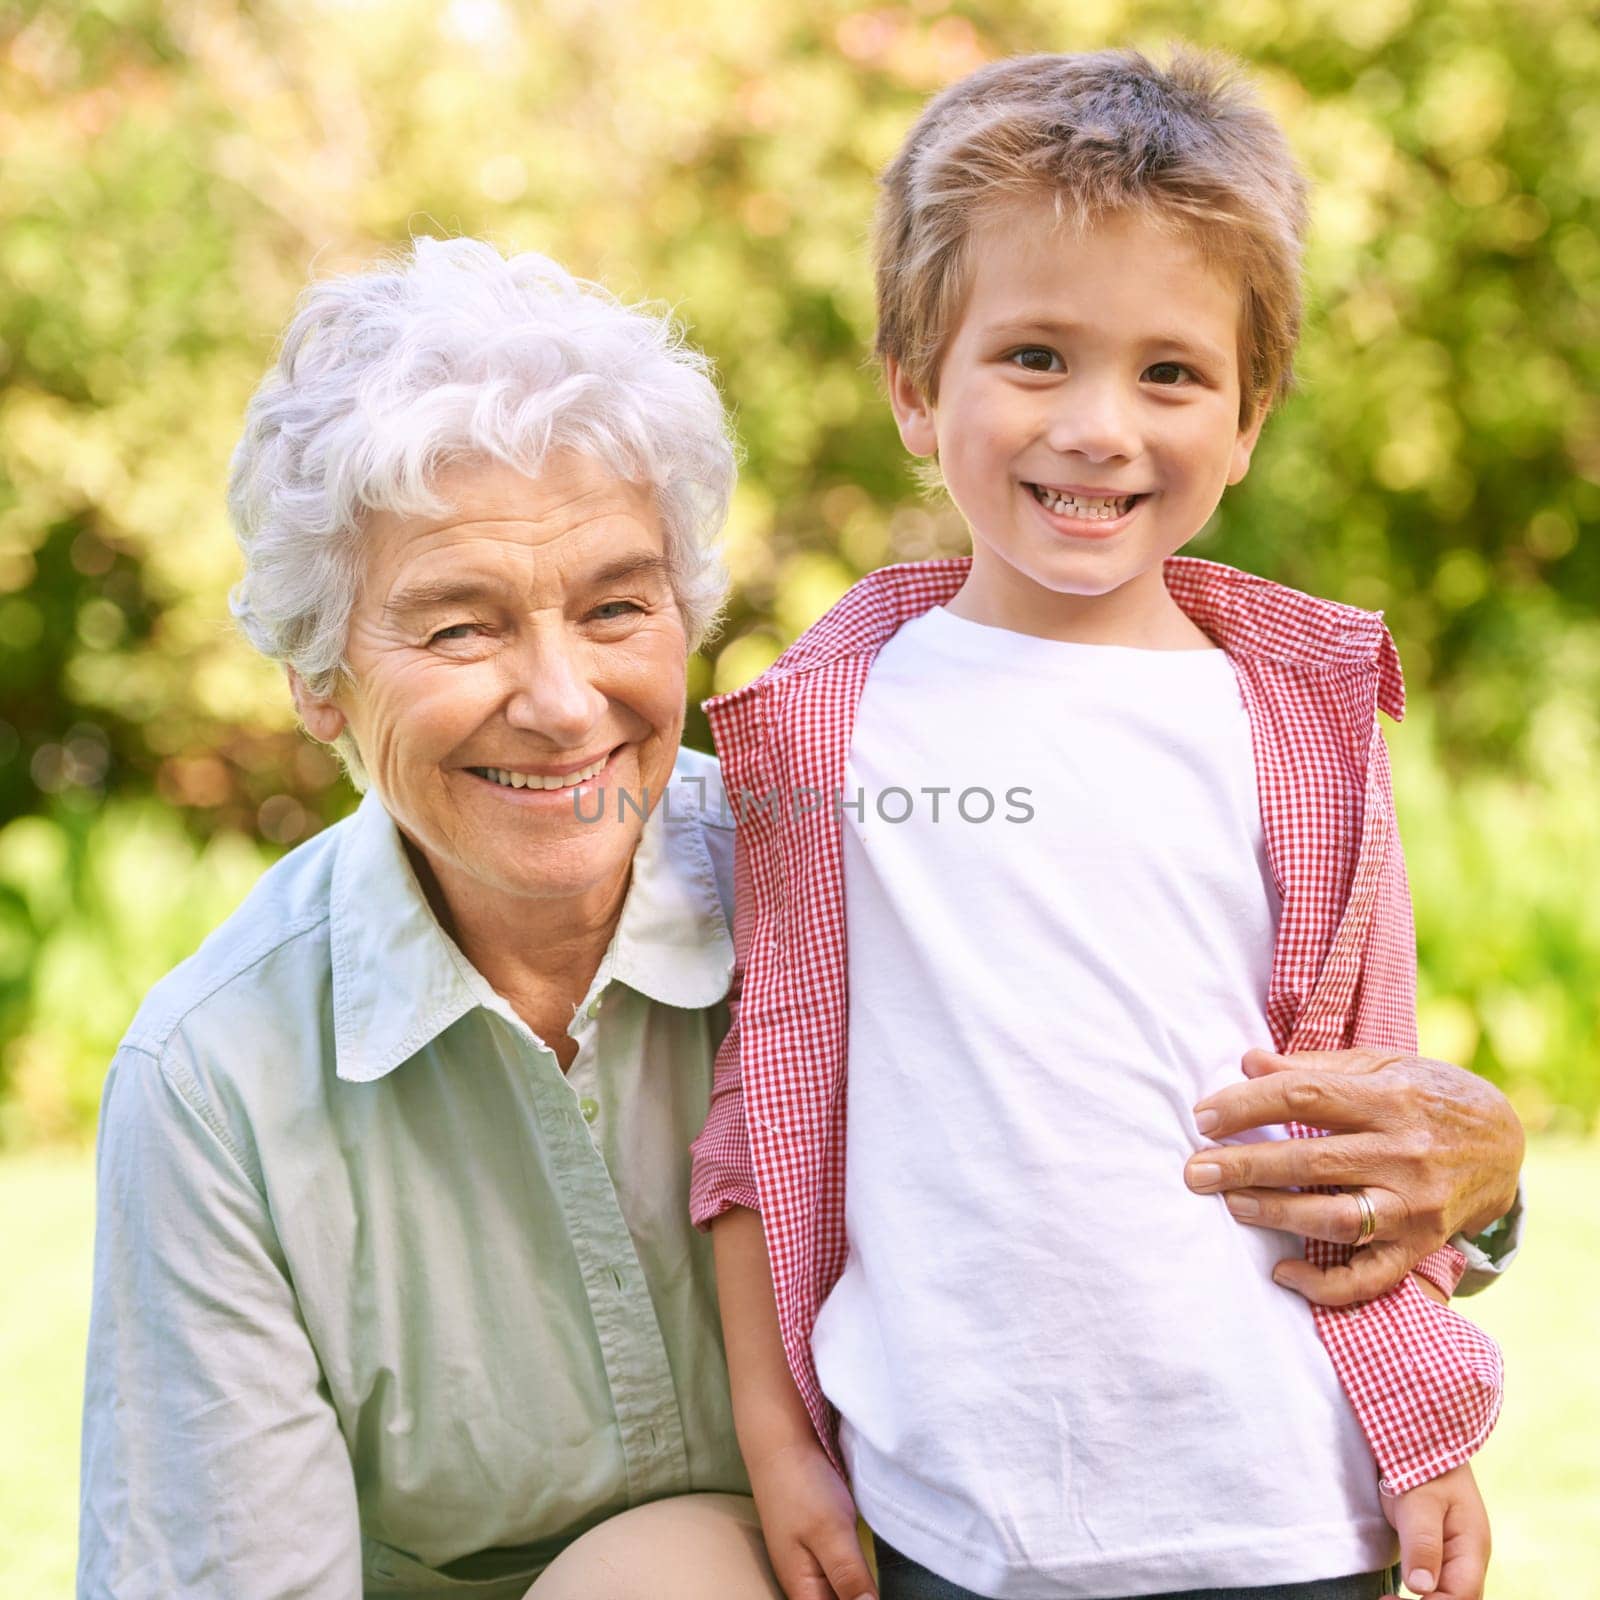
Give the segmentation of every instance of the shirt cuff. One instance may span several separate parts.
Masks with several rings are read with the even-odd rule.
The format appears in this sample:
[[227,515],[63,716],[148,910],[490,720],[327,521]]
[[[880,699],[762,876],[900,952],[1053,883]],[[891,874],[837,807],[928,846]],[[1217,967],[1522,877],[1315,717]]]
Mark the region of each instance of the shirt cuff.
[[695,1187],[691,1194],[690,1219],[694,1227],[702,1233],[709,1231],[711,1223],[731,1209],[741,1207],[760,1213],[761,1209],[758,1193],[753,1182],[748,1179],[737,1177],[723,1177]]
[[1465,1268],[1456,1291],[1457,1295],[1469,1295],[1480,1291],[1496,1280],[1510,1265],[1519,1250],[1522,1238],[1524,1207],[1524,1186],[1520,1183],[1510,1211],[1474,1236],[1456,1235],[1448,1242],[1465,1257]]
[[1448,1298],[1454,1295],[1460,1280],[1467,1267],[1467,1259],[1463,1251],[1448,1243],[1418,1262],[1412,1270],[1439,1288]]

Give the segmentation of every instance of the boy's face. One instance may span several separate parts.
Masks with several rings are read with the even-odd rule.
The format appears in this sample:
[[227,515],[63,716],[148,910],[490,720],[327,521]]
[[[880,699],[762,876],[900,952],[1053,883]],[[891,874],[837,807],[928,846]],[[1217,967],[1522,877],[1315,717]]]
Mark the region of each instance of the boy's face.
[[1136,214],[1115,215],[1077,239],[1060,228],[1046,200],[1008,206],[972,237],[970,294],[942,361],[937,402],[927,403],[889,363],[890,394],[904,443],[917,455],[937,455],[945,483],[973,532],[974,562],[969,588],[985,597],[988,621],[1049,634],[1093,612],[1121,617],[1137,633],[1158,608],[1171,607],[1161,576],[1162,562],[1203,528],[1226,487],[1244,477],[1261,422],[1239,429],[1238,286],[1232,277],[1208,266],[1193,246]]

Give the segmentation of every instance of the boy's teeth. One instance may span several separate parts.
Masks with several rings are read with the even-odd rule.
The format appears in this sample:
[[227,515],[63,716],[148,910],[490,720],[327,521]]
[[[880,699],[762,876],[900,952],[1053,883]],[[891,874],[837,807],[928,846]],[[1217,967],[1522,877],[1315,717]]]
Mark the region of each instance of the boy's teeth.
[[572,787],[597,775],[606,764],[607,757],[603,757],[588,768],[562,777],[518,773],[503,769],[478,768],[474,770],[497,784],[515,788],[530,788],[548,790]]
[[1033,491],[1042,504],[1058,514],[1072,516],[1087,520],[1112,520],[1124,513],[1133,497],[1103,498],[1081,498],[1055,491],[1040,485],[1031,485]]

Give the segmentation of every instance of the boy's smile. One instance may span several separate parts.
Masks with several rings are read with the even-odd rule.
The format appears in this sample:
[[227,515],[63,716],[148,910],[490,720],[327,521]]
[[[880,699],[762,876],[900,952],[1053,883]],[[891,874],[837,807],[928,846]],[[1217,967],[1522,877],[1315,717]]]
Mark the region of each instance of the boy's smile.
[[1011,204],[974,230],[969,242],[971,285],[940,368],[938,398],[929,404],[889,362],[890,391],[902,437],[914,454],[937,455],[944,481],[973,532],[973,572],[950,608],[977,621],[1044,636],[1165,648],[1193,647],[1205,641],[1166,593],[1161,564],[1204,527],[1226,486],[1243,479],[1260,426],[1260,414],[1241,430],[1237,281],[1178,234],[1138,214],[1116,214],[1077,238],[1059,225],[1048,199]]

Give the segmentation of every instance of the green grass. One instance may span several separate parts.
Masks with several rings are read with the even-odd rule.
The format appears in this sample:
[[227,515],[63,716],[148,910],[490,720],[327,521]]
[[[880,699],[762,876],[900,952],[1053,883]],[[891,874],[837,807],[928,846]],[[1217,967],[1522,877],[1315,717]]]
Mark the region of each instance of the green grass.
[[90,1293],[93,1216],[93,1164],[86,1155],[38,1154],[0,1159],[0,1237],[3,1243],[4,1316],[0,1320],[0,1442],[0,1539],[0,1590],[21,1600],[51,1600],[72,1595],[76,1542],[76,1481],[79,1450],[78,1428]]
[[[1594,1203],[1600,1145],[1541,1143],[1530,1151],[1525,1182],[1533,1215],[1529,1242],[1508,1283],[1463,1305],[1502,1342],[1508,1365],[1507,1398],[1501,1424],[1479,1459],[1479,1473],[1494,1525],[1496,1555],[1487,1600],[1600,1600],[1595,1528],[1600,1499],[1600,1382],[1593,1365],[1600,1320],[1600,1208]],[[0,1327],[0,1439],[12,1442],[0,1459],[0,1570],[5,1597],[39,1600],[70,1596],[74,1561],[79,1400],[89,1296],[93,1169],[85,1156],[38,1154],[0,1159],[0,1228],[4,1229],[6,1312]]]
[[1600,1375],[1595,1365],[1600,1338],[1600,1212],[1595,1188],[1600,1177],[1600,1143],[1535,1143],[1531,1146],[1523,1180],[1531,1216],[1528,1241],[1506,1282],[1460,1305],[1502,1344],[1506,1362],[1506,1396],[1501,1421],[1478,1459],[1478,1475],[1491,1518],[1495,1549],[1486,1600],[1600,1600]]

